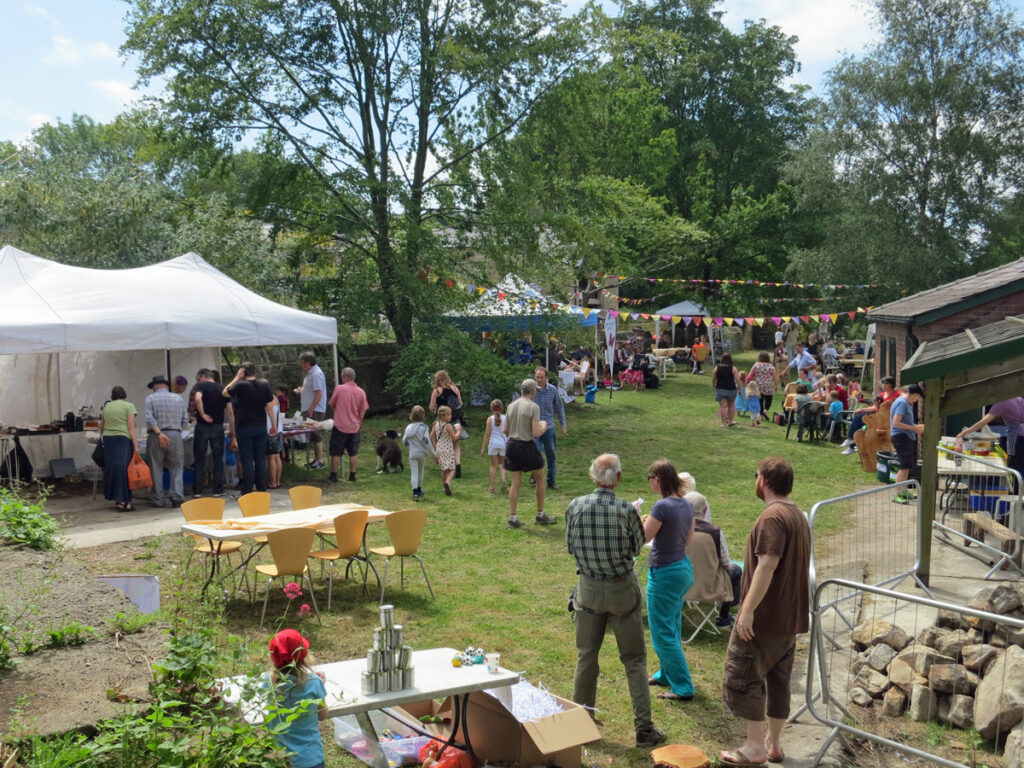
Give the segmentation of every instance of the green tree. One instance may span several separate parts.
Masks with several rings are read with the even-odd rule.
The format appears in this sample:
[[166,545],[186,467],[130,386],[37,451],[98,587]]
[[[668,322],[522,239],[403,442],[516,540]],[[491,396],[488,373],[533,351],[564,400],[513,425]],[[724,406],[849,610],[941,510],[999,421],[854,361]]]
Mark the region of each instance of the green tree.
[[830,73],[823,127],[792,167],[804,207],[821,211],[825,222],[823,244],[796,257],[795,267],[803,277],[828,268],[843,276],[858,272],[895,287],[919,289],[951,280],[971,270],[986,246],[986,226],[1020,189],[1024,176],[1024,49],[1024,32],[999,0],[875,0],[874,6],[882,40],[863,57],[846,57]]
[[[129,13],[127,50],[141,55],[141,78],[166,77],[168,111],[202,136],[232,142],[254,131],[270,134],[318,183],[331,208],[310,229],[329,233],[347,258],[372,263],[377,277],[377,299],[401,346],[411,342],[414,319],[432,304],[433,288],[420,275],[431,266],[458,266],[436,233],[452,217],[466,215],[448,184],[481,149],[516,127],[538,96],[587,53],[577,22],[563,19],[555,0],[402,0],[392,3],[364,0],[242,0],[228,4],[158,0],[140,0]],[[308,223],[307,211],[295,211],[294,221]]]
[[142,266],[194,251],[252,288],[284,297],[279,278],[283,265],[273,241],[264,236],[261,222],[245,215],[224,189],[204,189],[202,194],[189,195],[200,168],[216,160],[200,158],[198,145],[189,157],[185,145],[167,138],[149,115],[126,114],[109,124],[98,124],[85,116],[74,116],[70,122],[41,126],[26,144],[0,146],[0,156],[6,158],[0,170],[0,231],[5,241],[24,250],[65,263],[94,268],[122,268]]

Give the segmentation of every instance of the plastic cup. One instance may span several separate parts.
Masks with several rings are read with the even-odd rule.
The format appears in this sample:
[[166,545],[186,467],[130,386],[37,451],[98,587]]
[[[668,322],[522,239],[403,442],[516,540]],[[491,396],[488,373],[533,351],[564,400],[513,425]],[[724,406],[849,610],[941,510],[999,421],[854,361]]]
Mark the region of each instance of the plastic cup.
[[486,666],[489,673],[496,673],[499,671],[500,661],[500,653],[487,653],[485,656]]

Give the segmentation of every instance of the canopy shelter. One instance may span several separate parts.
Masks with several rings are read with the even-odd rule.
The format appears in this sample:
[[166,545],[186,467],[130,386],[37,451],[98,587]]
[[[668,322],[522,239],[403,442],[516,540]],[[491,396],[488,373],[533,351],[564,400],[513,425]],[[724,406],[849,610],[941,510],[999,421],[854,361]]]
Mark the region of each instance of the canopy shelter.
[[[678,317],[685,318],[679,322],[688,323],[686,318],[711,317],[703,306],[689,300],[685,300],[658,310],[655,314],[655,338],[660,338],[660,323],[663,318],[672,324],[672,337],[674,343],[676,323],[672,323],[671,317]],[[712,355],[712,365],[714,360]]]
[[446,313],[446,317],[460,329],[468,332],[499,331],[527,331],[537,329],[548,329],[559,322],[571,321],[586,326],[596,326],[598,318],[597,310],[584,315],[582,308],[555,301],[517,275],[509,273],[497,285],[483,292],[478,299],[465,308]]
[[1021,395],[1021,383],[1024,378],[1024,316],[1009,316],[1000,321],[923,343],[901,370],[901,381],[906,383],[920,381],[925,382],[924,432],[921,438],[923,464],[922,471],[922,489],[933,489],[921,495],[921,517],[919,521],[919,539],[921,543],[921,563],[918,577],[927,585],[930,573],[931,525],[935,515],[937,479],[937,446],[940,440],[943,417]]
[[[294,344],[337,344],[337,320],[275,303],[242,286],[193,253],[150,266],[120,270],[99,270],[65,265],[6,246],[0,249],[0,356],[0,424],[42,423],[85,405],[99,406],[107,399],[112,385],[122,385],[141,414],[147,383],[154,374],[186,374],[190,381],[197,367],[217,367],[220,346],[256,346]],[[176,370],[171,370],[170,350],[180,350],[175,356]]]

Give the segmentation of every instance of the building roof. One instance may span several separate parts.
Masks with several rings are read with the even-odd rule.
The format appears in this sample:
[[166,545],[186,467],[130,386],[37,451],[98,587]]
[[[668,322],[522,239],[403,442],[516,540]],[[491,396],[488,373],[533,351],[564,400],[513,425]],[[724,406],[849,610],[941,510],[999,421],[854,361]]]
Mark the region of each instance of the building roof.
[[682,316],[686,317],[697,316],[710,316],[704,307],[689,300],[685,300],[658,310],[655,314],[659,316]]
[[963,278],[871,309],[867,314],[868,321],[912,322],[921,325],[967,310],[996,299],[1024,290],[1024,258],[1016,261]]
[[923,343],[901,370],[901,381],[929,381],[953,373],[983,366],[995,365],[1012,358],[1024,355],[1024,316],[1007,316],[1002,320],[973,329],[968,329],[952,335]]

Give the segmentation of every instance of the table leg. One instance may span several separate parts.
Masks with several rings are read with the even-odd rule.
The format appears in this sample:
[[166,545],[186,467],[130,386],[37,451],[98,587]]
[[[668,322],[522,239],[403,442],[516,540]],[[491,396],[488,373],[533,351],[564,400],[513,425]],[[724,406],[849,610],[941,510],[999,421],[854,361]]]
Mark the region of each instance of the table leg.
[[388,762],[384,755],[379,742],[378,736],[370,719],[368,712],[362,711],[355,714],[358,723],[366,740],[367,745],[370,751],[371,761],[371,765],[375,768],[389,768]]
[[214,553],[214,540],[207,539],[211,549],[211,560],[210,571],[201,591],[201,596],[205,596],[206,591],[214,579],[217,573],[217,566],[220,554],[221,542],[216,542],[216,550]]
[[471,743],[468,728],[468,702],[469,694],[463,694],[461,698],[461,704],[462,710],[461,721],[463,737],[463,742],[465,747],[465,751],[470,755],[473,760],[475,765],[479,765],[483,762],[476,756]]

